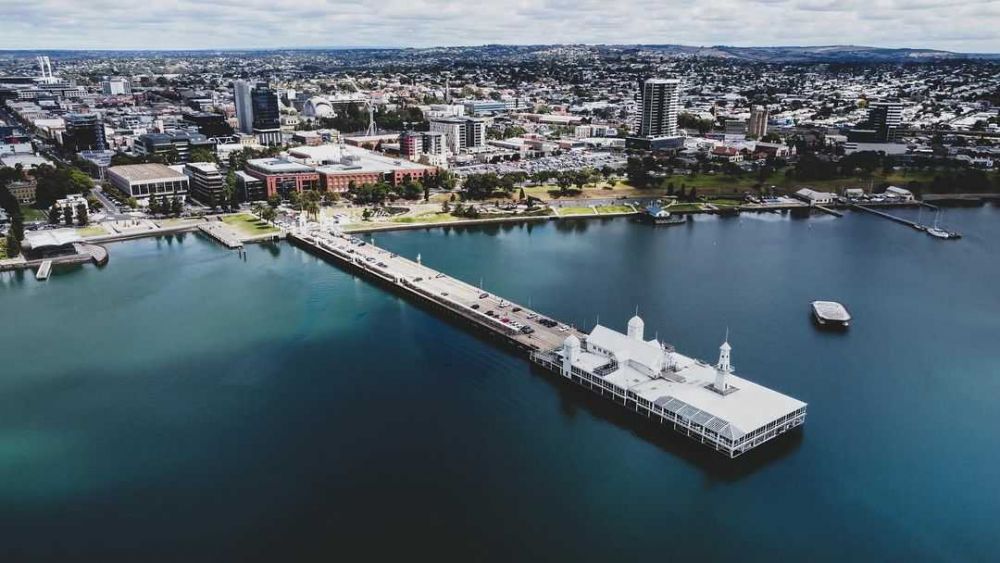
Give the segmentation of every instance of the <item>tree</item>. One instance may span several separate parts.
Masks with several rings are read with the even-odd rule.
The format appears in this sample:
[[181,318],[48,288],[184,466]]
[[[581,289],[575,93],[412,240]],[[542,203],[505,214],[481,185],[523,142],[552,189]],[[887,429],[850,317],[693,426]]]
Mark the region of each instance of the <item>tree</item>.
[[429,184],[425,181],[420,183],[423,185],[423,198],[425,202],[429,201],[430,192],[430,188]]
[[223,189],[223,195],[226,206],[231,210],[238,207],[238,200],[236,174],[234,170],[230,169],[225,179],[225,183]]
[[523,187],[522,187],[519,192],[519,200],[523,201],[526,197],[525,191],[524,191]]
[[21,250],[20,242],[11,229],[6,236],[6,249],[7,257],[13,258],[19,255]]
[[556,182],[559,187],[559,195],[566,195],[570,186],[572,185],[573,181],[572,175],[568,172],[561,172],[556,178]]
[[173,215],[179,216],[183,211],[183,203],[182,199],[178,196],[174,196],[171,200],[170,205],[170,210]]
[[189,162],[217,162],[217,157],[214,151],[204,147],[198,147],[191,150],[189,154]]
[[73,207],[68,205],[63,208],[63,221],[66,226],[72,226],[73,222]]
[[81,202],[76,205],[77,223],[81,226],[85,226],[89,223],[88,208],[86,204]]
[[52,205],[49,209],[48,215],[48,219],[49,223],[54,224],[58,224],[62,215],[62,211],[60,207],[56,205]]
[[265,222],[273,222],[277,215],[276,208],[269,206],[262,208],[261,217]]
[[318,217],[320,209],[318,202],[311,199],[307,199],[303,206],[304,211],[315,221],[318,220]]

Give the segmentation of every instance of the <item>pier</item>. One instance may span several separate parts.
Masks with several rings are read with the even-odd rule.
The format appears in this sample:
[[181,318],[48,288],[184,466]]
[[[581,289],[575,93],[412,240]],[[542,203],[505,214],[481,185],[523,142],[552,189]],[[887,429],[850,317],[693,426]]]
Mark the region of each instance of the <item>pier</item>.
[[52,260],[44,260],[41,264],[36,272],[36,279],[43,281],[48,279],[51,273],[52,265]]
[[419,256],[415,262],[350,235],[320,233],[287,235],[289,242],[327,258],[350,271],[364,275],[395,291],[465,323],[525,353],[530,361],[565,380],[589,390],[649,420],[654,421],[733,459],[805,423],[807,404],[733,374],[729,359],[731,348],[727,340],[721,348],[719,363],[714,366],[681,354],[657,339],[644,341],[642,320],[635,316],[629,323],[627,336],[597,324],[589,334],[421,264]]
[[230,230],[222,223],[217,222],[213,223],[212,222],[199,224],[197,228],[200,231],[229,249],[236,249],[243,248],[243,242],[238,238],[234,237]]
[[904,225],[920,230],[924,227],[913,221],[909,220],[869,207],[854,203],[855,204],[850,204],[850,208],[859,210],[879,216]]

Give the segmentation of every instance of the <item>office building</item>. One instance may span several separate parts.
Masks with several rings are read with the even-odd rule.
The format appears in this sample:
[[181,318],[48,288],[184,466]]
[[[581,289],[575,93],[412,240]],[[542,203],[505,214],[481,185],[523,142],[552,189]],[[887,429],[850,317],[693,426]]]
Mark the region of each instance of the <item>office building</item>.
[[279,102],[277,93],[265,83],[258,83],[250,92],[252,123],[252,132],[256,137],[258,142],[263,145],[270,146],[282,143]]
[[437,119],[430,121],[430,131],[444,134],[446,146],[455,154],[484,147],[486,140],[486,123],[485,119],[466,117],[457,117],[453,118]]
[[896,139],[898,129],[902,122],[902,104],[899,102],[871,102],[869,105],[868,118],[869,128],[877,132],[877,139],[883,141],[892,141]]
[[208,139],[204,134],[181,131],[176,131],[167,133],[150,133],[139,136],[135,142],[135,149],[139,154],[147,156],[156,156],[170,163],[185,163],[189,161],[191,151],[200,147],[215,153],[215,142]]
[[62,136],[64,146],[67,150],[75,153],[85,150],[104,150],[108,149],[103,122],[100,116],[96,114],[69,114],[64,117],[65,131]]
[[749,122],[747,130],[748,135],[757,139],[761,139],[767,134],[767,130],[769,114],[769,110],[764,106],[753,106],[751,109]]
[[320,185],[320,175],[312,167],[285,159],[279,158],[248,159],[246,166],[246,173],[260,180],[264,185],[266,198],[277,194],[284,199],[288,198],[290,193],[294,191],[299,192],[318,189]]
[[109,167],[107,171],[107,178],[110,183],[125,195],[139,199],[145,199],[152,195],[159,196],[165,195],[174,196],[187,194],[190,182],[188,176],[168,166],[160,164],[135,164]]
[[189,179],[190,192],[193,198],[205,205],[214,206],[222,204],[225,198],[224,193],[225,181],[217,165],[213,163],[199,162],[185,165],[183,172]]
[[236,181],[236,188],[238,196],[242,202],[262,201],[267,199],[267,192],[263,181],[243,171],[235,171]]
[[251,134],[253,130],[253,117],[251,99],[251,86],[246,80],[236,80],[234,83],[234,99],[239,130],[243,134]]
[[131,86],[129,80],[123,77],[105,77],[102,83],[102,93],[107,96],[122,95],[127,95],[131,94]]
[[289,158],[305,166],[314,167],[320,178],[320,185],[323,190],[337,192],[347,191],[352,183],[357,187],[366,184],[373,184],[384,181],[392,185],[398,185],[404,182],[407,177],[415,181],[438,173],[436,168],[390,157],[360,147],[332,144],[328,144],[312,147],[295,147],[288,151]]
[[205,112],[194,112],[183,116],[183,121],[197,128],[198,132],[208,137],[225,137],[233,135],[234,132],[231,126],[227,123],[224,115],[215,113]]
[[680,104],[680,79],[664,79],[654,78],[646,80],[643,84],[639,132],[639,137],[654,137],[675,136],[677,132],[677,122]]
[[470,101],[465,103],[465,114],[473,117],[490,116],[506,112],[508,109],[506,103],[501,101],[486,100],[478,100],[476,101]]

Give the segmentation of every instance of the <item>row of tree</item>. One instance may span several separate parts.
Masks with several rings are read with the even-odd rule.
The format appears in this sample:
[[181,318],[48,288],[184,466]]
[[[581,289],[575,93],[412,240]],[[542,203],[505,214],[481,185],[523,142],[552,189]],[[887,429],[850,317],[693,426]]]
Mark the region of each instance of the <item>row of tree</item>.
[[148,212],[154,215],[168,215],[179,216],[183,211],[183,199],[179,196],[169,197],[164,193],[160,198],[154,195],[149,197]]
[[3,166],[0,170],[0,208],[3,208],[11,219],[11,225],[7,233],[5,241],[6,247],[6,253],[8,257],[15,257],[19,255],[21,250],[21,242],[24,236],[24,230],[23,215],[18,201],[6,186],[10,183],[22,178],[21,170]]

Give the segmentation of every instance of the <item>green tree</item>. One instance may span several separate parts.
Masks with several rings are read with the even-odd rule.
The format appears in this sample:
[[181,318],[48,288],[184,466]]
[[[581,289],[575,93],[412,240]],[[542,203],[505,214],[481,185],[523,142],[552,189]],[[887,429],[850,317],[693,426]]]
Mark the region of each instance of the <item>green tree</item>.
[[72,226],[73,222],[73,207],[68,205],[63,208],[63,221],[66,226]]
[[17,257],[21,251],[20,242],[11,229],[6,236],[6,251],[7,257],[12,258]]
[[204,147],[198,147],[190,150],[188,162],[217,162],[217,157],[214,151]]
[[52,205],[49,209],[48,215],[48,219],[49,223],[53,224],[57,224],[60,222],[62,211],[60,207],[56,205]]
[[261,218],[265,221],[270,223],[274,221],[277,215],[276,208],[269,206],[265,206],[262,210]]
[[171,200],[171,213],[176,216],[179,216],[183,211],[183,203],[182,199],[178,196],[174,196]]
[[89,221],[88,208],[86,204],[81,202],[76,205],[77,222],[79,226],[84,226],[88,225]]

